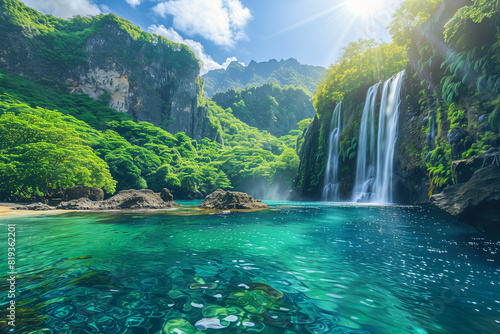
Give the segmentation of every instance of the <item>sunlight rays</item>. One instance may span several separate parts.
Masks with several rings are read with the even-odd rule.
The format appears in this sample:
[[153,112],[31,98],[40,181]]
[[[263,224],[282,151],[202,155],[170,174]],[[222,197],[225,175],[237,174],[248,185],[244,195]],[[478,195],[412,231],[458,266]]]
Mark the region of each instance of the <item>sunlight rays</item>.
[[301,21],[287,27],[269,36],[270,37],[274,37],[306,25],[316,20],[329,14],[345,7],[344,3],[339,3],[341,4],[336,5],[309,17],[308,17]]

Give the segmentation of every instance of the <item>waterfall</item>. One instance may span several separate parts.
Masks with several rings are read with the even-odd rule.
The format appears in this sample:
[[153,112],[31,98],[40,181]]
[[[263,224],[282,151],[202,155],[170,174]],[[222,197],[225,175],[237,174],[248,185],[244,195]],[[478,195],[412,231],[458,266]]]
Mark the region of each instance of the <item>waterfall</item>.
[[339,179],[339,138],[342,131],[342,102],[339,102],[332,113],[330,128],[330,132],[327,163],[325,173],[325,180],[323,192],[323,201],[339,201],[339,195],[338,193],[340,180]]
[[392,193],[393,160],[398,133],[399,107],[401,100],[400,96],[403,80],[404,72],[400,72],[399,74],[384,83],[379,115],[379,121],[377,163],[377,170],[374,201],[380,203],[391,203],[393,198]]
[[370,201],[373,190],[375,175],[375,157],[376,153],[375,142],[375,117],[376,99],[378,88],[381,83],[378,83],[368,89],[360,126],[360,132],[358,144],[356,175],[352,199],[355,202],[363,202]]
[[356,179],[352,197],[353,202],[361,202],[392,203],[392,187],[393,161],[398,132],[397,128],[399,116],[400,94],[403,81],[404,72],[400,72],[399,74],[386,81],[383,85],[382,94],[380,102],[377,139],[375,136],[375,120],[376,98],[379,84],[372,86],[368,91],[360,127],[359,144],[357,158]]

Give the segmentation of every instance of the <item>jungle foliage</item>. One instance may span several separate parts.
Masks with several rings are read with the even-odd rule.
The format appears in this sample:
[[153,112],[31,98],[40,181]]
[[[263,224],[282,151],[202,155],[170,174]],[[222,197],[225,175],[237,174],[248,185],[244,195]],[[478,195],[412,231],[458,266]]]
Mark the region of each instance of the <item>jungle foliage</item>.
[[232,90],[222,93],[216,93],[211,99],[224,109],[226,109],[236,117],[247,124],[269,132],[274,135],[279,136],[287,135],[291,130],[298,130],[297,123],[303,120],[314,116],[315,112],[310,95],[304,89],[291,86],[280,88],[277,84],[269,83],[262,86],[256,87],[250,87],[243,90]]
[[[246,185],[277,183],[289,188],[298,165],[298,156],[285,142],[242,122],[210,100],[205,101],[208,106],[208,116],[217,136],[213,138],[205,138],[198,142],[181,133],[172,134],[147,122],[134,122],[128,115],[107,107],[103,101],[94,101],[84,94],[69,94],[68,88],[50,81],[34,82],[0,72],[1,158],[0,170],[3,177],[0,186],[0,196],[5,199],[16,199],[51,195],[62,189],[76,185],[102,186],[109,194],[119,190],[148,188],[158,192],[165,187],[169,188],[177,198],[193,198],[207,194],[219,188],[244,190]],[[24,142],[19,138],[29,138],[29,142]]]

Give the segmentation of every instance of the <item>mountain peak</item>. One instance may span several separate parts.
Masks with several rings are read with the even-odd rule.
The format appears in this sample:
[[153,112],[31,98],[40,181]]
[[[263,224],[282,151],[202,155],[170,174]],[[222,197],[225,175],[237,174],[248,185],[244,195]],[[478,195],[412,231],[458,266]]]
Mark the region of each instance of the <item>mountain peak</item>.
[[294,58],[290,58],[286,60],[280,60],[272,59],[262,62],[258,62],[252,59],[246,67],[236,62],[232,62],[225,71],[223,70],[211,71],[203,75],[205,82],[205,92],[208,96],[212,96],[218,92],[224,92],[231,89],[240,89],[248,85],[259,86],[272,81],[283,87],[288,85],[305,87],[312,94],[315,90],[318,82],[321,77],[322,73],[325,69],[321,67],[301,64]]

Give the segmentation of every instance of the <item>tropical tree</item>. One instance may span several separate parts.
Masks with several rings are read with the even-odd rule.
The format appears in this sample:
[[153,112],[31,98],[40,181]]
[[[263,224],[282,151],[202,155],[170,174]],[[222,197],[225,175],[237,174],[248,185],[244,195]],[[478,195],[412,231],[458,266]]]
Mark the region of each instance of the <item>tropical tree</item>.
[[51,191],[80,185],[101,187],[111,194],[115,191],[116,181],[112,179],[107,164],[97,156],[88,144],[79,134],[70,123],[66,121],[61,113],[40,108],[34,109],[24,104],[10,104],[8,110],[0,118],[0,193],[5,197],[29,197],[35,195],[48,195]]

